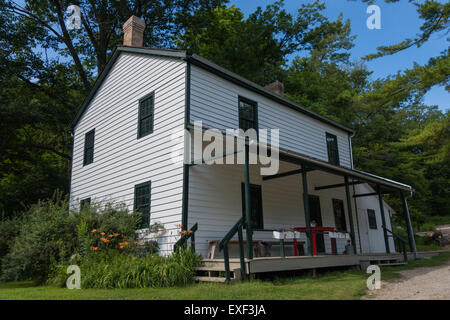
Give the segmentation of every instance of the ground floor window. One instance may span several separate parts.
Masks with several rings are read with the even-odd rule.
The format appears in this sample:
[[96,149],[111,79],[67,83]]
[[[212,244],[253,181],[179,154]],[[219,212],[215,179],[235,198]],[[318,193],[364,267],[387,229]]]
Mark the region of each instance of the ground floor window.
[[135,192],[134,207],[135,211],[140,213],[142,215],[141,219],[140,228],[145,228],[149,227],[150,221],[150,211],[151,189],[151,182],[147,182],[135,186]]
[[347,230],[346,224],[344,207],[344,203],[342,200],[338,199],[333,199],[333,207],[335,222],[335,226],[338,231],[342,232],[346,232]]
[[[263,220],[262,199],[262,189],[260,185],[250,184],[251,211],[252,229],[263,229]],[[243,183],[241,184],[242,198],[242,210],[244,219],[244,223],[246,223],[245,212],[245,184]]]
[[82,199],[80,202],[80,209],[83,209],[83,207],[88,206],[89,206],[91,202],[91,198],[85,198],[87,199]]
[[377,224],[375,210],[371,209],[369,209],[367,210],[368,216],[369,228],[372,229],[377,229]]

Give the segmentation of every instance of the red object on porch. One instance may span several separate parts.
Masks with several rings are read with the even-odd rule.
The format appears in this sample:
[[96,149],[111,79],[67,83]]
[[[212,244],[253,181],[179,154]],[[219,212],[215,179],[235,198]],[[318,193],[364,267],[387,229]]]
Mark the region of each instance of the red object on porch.
[[297,256],[299,255],[298,250],[297,243],[297,239],[295,238],[293,239],[294,245],[294,255]]
[[[317,232],[322,232],[327,231],[334,232],[334,228],[332,227],[311,227],[312,237],[312,241],[313,255],[316,256],[317,254],[317,244],[316,240]],[[299,231],[304,232],[306,231],[306,227],[297,227],[299,228],[294,228],[295,231]],[[332,252],[333,256],[335,254],[333,246],[333,242],[332,244],[331,242]],[[331,241],[332,243],[333,239],[331,239]]]

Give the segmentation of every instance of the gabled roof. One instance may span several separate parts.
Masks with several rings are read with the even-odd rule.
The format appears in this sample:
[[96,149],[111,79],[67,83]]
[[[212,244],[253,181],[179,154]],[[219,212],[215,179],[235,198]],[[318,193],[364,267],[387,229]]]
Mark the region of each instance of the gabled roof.
[[174,58],[184,60],[190,63],[213,73],[238,85],[262,95],[272,100],[311,117],[352,134],[353,130],[337,122],[327,118],[319,114],[281,96],[275,94],[261,86],[230,71],[217,65],[210,61],[195,54],[191,55],[183,50],[161,49],[141,47],[118,46],[114,51],[105,68],[97,78],[92,88],[82,104],[75,118],[70,125],[70,131],[73,133],[75,127],[79,121],[114,64],[121,52],[127,52]]

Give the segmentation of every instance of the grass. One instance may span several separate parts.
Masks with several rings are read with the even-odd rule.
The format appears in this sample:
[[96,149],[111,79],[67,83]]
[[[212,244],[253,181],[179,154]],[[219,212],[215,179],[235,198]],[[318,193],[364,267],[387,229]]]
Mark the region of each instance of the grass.
[[[36,286],[30,282],[17,282],[0,284],[0,300],[29,299],[45,300],[112,299],[157,300],[161,299],[176,300],[218,300],[222,299],[233,300],[244,300],[249,299],[264,300],[268,299],[279,300],[300,300],[304,299],[323,300],[350,300],[359,299],[366,294],[366,281],[368,274],[352,269],[351,270],[330,272],[320,274],[315,278],[304,276],[285,278],[279,278],[272,281],[264,281],[258,280],[230,285],[214,283],[206,283],[194,284],[183,287],[134,289],[90,289],[72,290],[50,286]],[[397,272],[420,267],[431,267],[441,265],[450,259],[450,252],[427,259],[411,261],[405,266],[391,267],[382,267],[382,280],[398,279],[401,275]]]
[[83,299],[137,299],[153,300],[166,299],[185,300],[192,299],[197,300],[218,299],[240,300],[253,299],[264,300],[268,299],[281,300],[291,299],[295,300],[308,299],[320,300],[325,299],[359,299],[365,292],[365,274],[356,270],[349,270],[345,271],[326,273],[315,278],[307,277],[301,277],[277,279],[273,281],[252,281],[230,285],[215,283],[204,283],[194,284],[183,287],[134,289],[90,289],[72,290],[49,286],[35,286],[30,282],[20,282],[0,284],[0,300],[23,299],[38,299],[53,300],[68,299],[72,300]]
[[382,280],[386,280],[397,279],[402,277],[399,271],[408,270],[421,267],[433,267],[445,264],[450,258],[450,252],[446,252],[435,256],[429,259],[411,260],[408,261],[408,264],[402,266],[390,267],[381,267]]

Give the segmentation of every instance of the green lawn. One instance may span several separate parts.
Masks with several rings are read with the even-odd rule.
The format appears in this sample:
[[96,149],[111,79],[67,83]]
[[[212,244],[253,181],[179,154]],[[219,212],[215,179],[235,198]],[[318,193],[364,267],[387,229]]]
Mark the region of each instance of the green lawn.
[[306,277],[288,278],[272,281],[252,281],[244,283],[235,283],[231,285],[212,283],[193,284],[185,287],[165,288],[125,289],[89,289],[73,290],[48,286],[35,286],[31,283],[24,282],[18,283],[9,283],[0,285],[0,300],[11,299],[129,299],[197,299],[201,300],[212,299],[296,299],[358,299],[365,293],[365,284],[366,274],[354,270],[329,273],[314,278]]
[[[178,299],[182,300],[187,299],[236,299],[240,300],[251,299],[292,299],[296,300],[305,299],[358,299],[366,293],[366,281],[368,274],[353,269],[353,270],[331,272],[319,275],[315,278],[304,276],[292,278],[283,278],[272,281],[253,281],[231,285],[212,283],[193,284],[185,287],[164,288],[128,289],[89,289],[73,290],[48,286],[35,286],[31,283],[27,282],[0,284],[0,300],[11,299],[136,299]],[[382,279],[391,279],[399,277],[398,271],[418,267],[436,266],[445,263],[450,257],[450,252],[429,259],[416,261],[410,261],[409,265],[398,267],[382,267]]]

